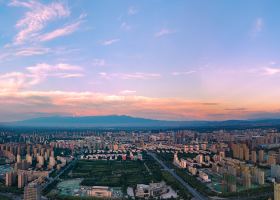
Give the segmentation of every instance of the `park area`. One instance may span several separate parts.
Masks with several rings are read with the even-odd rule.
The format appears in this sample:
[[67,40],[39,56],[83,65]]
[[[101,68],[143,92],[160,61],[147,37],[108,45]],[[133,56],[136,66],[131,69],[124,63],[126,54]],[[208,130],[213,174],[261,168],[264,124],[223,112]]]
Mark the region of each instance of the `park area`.
[[153,181],[157,181],[157,178],[153,176],[153,174],[149,172],[150,169],[141,161],[92,161],[80,160],[73,169],[71,173],[70,171],[69,177],[74,178],[84,178],[80,185],[87,186],[92,186],[96,185],[101,186],[118,187],[122,186],[120,187],[136,186],[136,184],[147,184]]
[[83,160],[79,160],[68,174],[67,172],[61,176],[61,180],[48,195],[54,197],[49,199],[73,199],[78,196],[81,199],[88,199],[86,192],[91,186],[108,186],[112,192],[113,198],[120,199],[126,196],[128,187],[135,189],[137,184],[148,184],[152,182],[157,182],[164,181],[177,192],[178,198],[191,199],[191,195],[183,188],[181,184],[176,181],[169,173],[162,171],[160,166],[149,156],[145,155],[145,159],[142,161],[132,161],[128,160],[124,161],[98,160],[99,161]]

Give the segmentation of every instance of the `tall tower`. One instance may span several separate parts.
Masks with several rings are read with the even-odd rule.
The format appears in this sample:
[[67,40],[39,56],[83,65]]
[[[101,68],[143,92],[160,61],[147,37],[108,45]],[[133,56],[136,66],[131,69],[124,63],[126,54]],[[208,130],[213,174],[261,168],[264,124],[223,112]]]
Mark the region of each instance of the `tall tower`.
[[27,184],[28,178],[26,174],[25,173],[22,173],[18,174],[18,188],[22,188]]
[[258,157],[260,158],[258,159],[261,164],[264,160],[264,150],[259,150],[258,154],[259,153]]
[[274,183],[274,200],[280,200],[280,183]]
[[35,183],[31,183],[26,186],[25,185],[24,192],[24,200],[41,200],[41,190],[40,186]]

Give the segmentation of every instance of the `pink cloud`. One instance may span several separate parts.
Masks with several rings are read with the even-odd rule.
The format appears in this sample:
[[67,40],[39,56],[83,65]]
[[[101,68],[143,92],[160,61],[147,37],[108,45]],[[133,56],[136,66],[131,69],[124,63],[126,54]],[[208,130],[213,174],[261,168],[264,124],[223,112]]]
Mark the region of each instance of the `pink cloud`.
[[145,73],[141,72],[131,73],[110,73],[102,72],[98,74],[103,78],[109,79],[114,78],[125,79],[129,80],[130,79],[156,79],[161,77],[161,74],[155,73]]
[[68,78],[77,78],[82,77],[85,75],[81,73],[74,73],[72,72],[80,72],[84,69],[79,66],[62,63],[52,65],[45,63],[41,63],[36,65],[32,66],[26,68],[26,72],[12,72],[0,75],[0,85],[1,91],[17,91],[21,89],[25,89],[40,83],[46,79],[47,77]]
[[28,40],[29,40],[39,35],[39,33],[47,24],[49,22],[62,17],[66,17],[70,15],[70,11],[67,6],[63,4],[58,2],[54,2],[47,5],[45,5],[37,1],[12,1],[11,6],[24,7],[30,10],[25,13],[25,14],[23,18],[19,20],[16,24],[16,28],[20,30],[19,31],[16,36],[14,40],[14,44],[22,44]]
[[76,31],[80,26],[81,22],[79,21],[80,22],[76,22],[72,24],[66,26],[62,28],[57,29],[51,32],[44,34],[41,36],[39,38],[40,41],[47,41],[52,40],[56,38],[68,35]]
[[149,97],[125,94],[116,95],[100,93],[86,92],[75,92],[53,91],[0,91],[0,97],[1,107],[8,108],[11,110],[19,108],[18,115],[23,115],[26,113],[64,113],[82,115],[97,115],[122,114],[143,117],[162,119],[208,119],[217,120],[237,118],[245,118],[261,111],[264,111],[265,108],[259,109],[255,107],[248,107],[241,110],[236,110],[233,112],[231,108],[236,108],[225,103],[193,101],[175,98],[153,98]]

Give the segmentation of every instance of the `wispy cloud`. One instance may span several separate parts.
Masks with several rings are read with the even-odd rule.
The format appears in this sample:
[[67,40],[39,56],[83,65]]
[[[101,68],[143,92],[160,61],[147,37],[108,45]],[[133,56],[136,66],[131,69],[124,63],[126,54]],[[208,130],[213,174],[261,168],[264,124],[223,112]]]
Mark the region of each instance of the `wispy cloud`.
[[60,55],[73,54],[81,50],[79,49],[75,49],[68,47],[54,47],[52,48],[44,47],[40,45],[34,45],[28,46],[30,45],[25,45],[23,46],[15,46],[3,49],[2,51],[0,48],[0,63],[6,62],[7,61],[12,60],[16,57],[21,57],[36,56],[40,56],[48,54],[56,55]]
[[106,61],[103,59],[95,58],[92,63],[93,66],[99,66],[97,67],[104,66],[106,65]]
[[190,71],[186,71],[176,72],[172,72],[172,75],[175,76],[185,75],[189,75],[194,73],[197,71],[191,70]]
[[134,90],[124,90],[119,93],[122,95],[131,95],[136,93],[136,91]]
[[63,73],[65,74],[60,74],[59,77],[64,78],[77,78],[84,77],[84,74],[80,73]]
[[113,78],[126,79],[126,80],[133,79],[156,79],[161,77],[161,74],[155,73],[144,73],[140,72],[132,73],[112,73],[100,72],[99,75],[103,78],[109,79]]
[[122,22],[121,26],[120,27],[121,29],[127,31],[131,30],[131,26],[125,22]]
[[26,85],[30,85],[30,81],[29,81],[27,76],[23,73],[19,72],[11,72],[9,73],[1,74],[0,77],[0,92],[15,91],[19,90],[18,89],[22,88]]
[[263,18],[260,17],[258,18],[254,21],[253,27],[251,32],[251,36],[254,37],[255,37],[263,30],[264,26],[264,22]]
[[39,64],[38,64],[34,66],[27,67],[27,70],[32,72],[36,72],[53,71],[59,70],[72,71],[70,70],[75,71],[79,71],[83,69],[79,66],[73,65],[63,63],[55,64],[57,65],[52,65],[45,63],[41,63]]
[[131,6],[128,8],[128,15],[134,15],[138,13],[138,11],[135,7]]
[[280,74],[280,68],[270,67],[267,67],[263,68],[263,74],[266,75],[270,76]]
[[14,0],[9,4],[10,6],[23,7],[28,9],[29,10],[25,13],[23,18],[19,20],[16,24],[16,27],[19,31],[15,37],[14,40],[14,44],[22,44],[27,41],[31,40],[39,35],[41,30],[42,30],[46,27],[47,23],[52,21],[63,17],[67,17],[70,15],[70,11],[66,5],[59,2],[54,2],[47,5],[45,5],[37,1],[20,1]]
[[62,28],[57,29],[51,32],[41,35],[39,38],[40,41],[47,41],[52,40],[56,38],[68,35],[74,32],[79,29],[81,22],[82,21],[77,21],[79,22],[76,22],[72,24],[66,26]]
[[11,72],[3,74],[0,74],[0,85],[1,91],[16,91],[20,89],[28,88],[29,87],[40,83],[46,79],[47,77],[68,78],[76,78],[81,77],[84,75],[81,73],[72,73],[78,71],[84,71],[82,70],[84,69],[79,66],[62,63],[52,65],[45,63],[40,63],[33,66],[27,67],[25,72]]
[[258,32],[262,31],[264,24],[264,22],[262,18],[258,18],[255,23],[255,31]]
[[155,37],[160,37],[168,35],[175,33],[177,32],[174,30],[164,28],[154,34]]
[[114,39],[106,40],[102,42],[102,45],[107,46],[111,45],[120,41],[120,39],[116,38]]
[[15,55],[18,56],[26,56],[41,55],[48,53],[50,50],[50,48],[36,47],[26,47],[28,48],[23,48],[16,51]]

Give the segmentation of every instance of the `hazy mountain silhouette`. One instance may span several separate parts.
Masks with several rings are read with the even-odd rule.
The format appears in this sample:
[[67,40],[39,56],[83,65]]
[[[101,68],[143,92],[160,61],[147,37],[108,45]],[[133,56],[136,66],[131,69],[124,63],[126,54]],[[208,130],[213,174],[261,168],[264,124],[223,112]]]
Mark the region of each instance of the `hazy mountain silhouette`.
[[280,119],[270,119],[248,120],[238,120],[216,121],[176,121],[158,120],[141,118],[133,117],[122,115],[111,115],[107,116],[87,116],[81,117],[59,116],[55,116],[36,118],[20,121],[9,123],[5,123],[5,125],[12,126],[23,126],[46,127],[208,127],[224,127],[228,126],[233,127],[239,127],[272,126],[280,126]]

